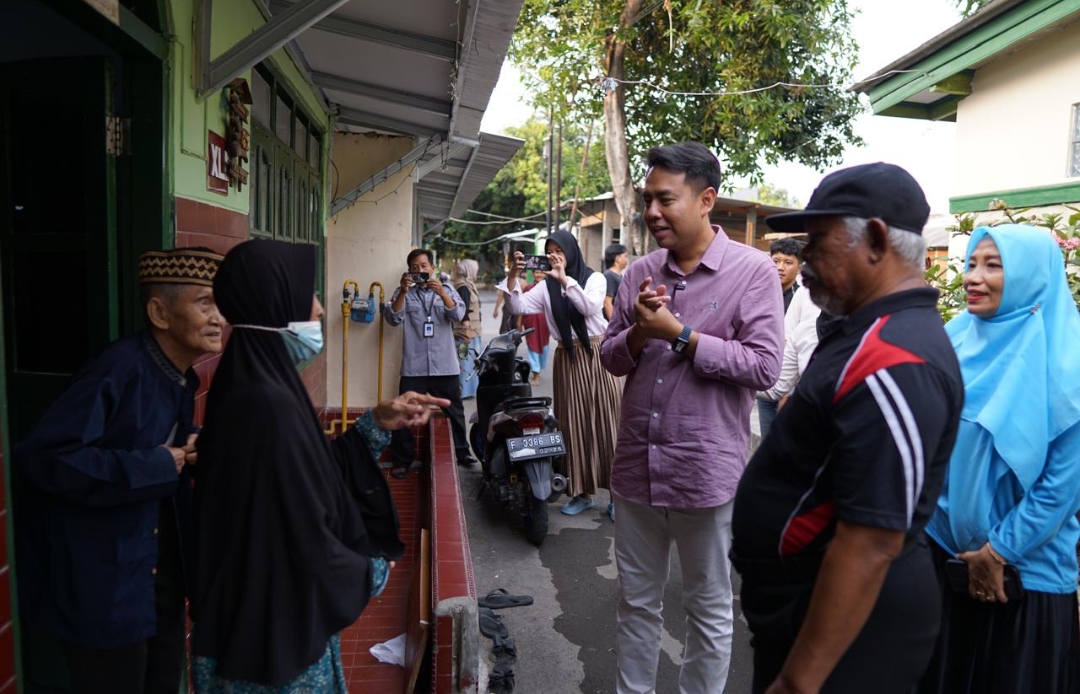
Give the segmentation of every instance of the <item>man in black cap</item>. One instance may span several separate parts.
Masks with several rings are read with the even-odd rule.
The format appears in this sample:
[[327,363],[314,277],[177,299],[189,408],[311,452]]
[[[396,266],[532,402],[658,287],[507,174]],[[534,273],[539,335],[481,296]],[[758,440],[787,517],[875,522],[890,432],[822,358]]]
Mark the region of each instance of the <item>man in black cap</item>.
[[809,366],[744,473],[735,496],[732,561],[742,576],[741,604],[754,638],[754,693],[865,692],[907,694],[925,669],[933,650],[940,617],[937,581],[922,530],[934,509],[954,440],[963,398],[963,384],[956,359],[935,307],[938,293],[923,281],[925,245],[920,234],[930,212],[923,192],[912,177],[900,167],[879,163],[842,169],[823,179],[804,211],[770,217],[766,223],[776,231],[809,233],[809,243],[803,251],[803,276],[812,300],[830,315],[843,317],[822,339]]
[[222,256],[202,247],[145,253],[139,260],[139,281],[148,329],[114,342],[81,369],[12,457],[24,487],[16,517],[20,616],[31,628],[58,638],[63,644],[73,693],[176,694],[179,688],[185,645],[184,572],[191,553],[183,551],[190,535],[191,465],[195,463],[193,416],[199,381],[192,367],[200,356],[221,351],[224,321],[214,302],[212,282]]

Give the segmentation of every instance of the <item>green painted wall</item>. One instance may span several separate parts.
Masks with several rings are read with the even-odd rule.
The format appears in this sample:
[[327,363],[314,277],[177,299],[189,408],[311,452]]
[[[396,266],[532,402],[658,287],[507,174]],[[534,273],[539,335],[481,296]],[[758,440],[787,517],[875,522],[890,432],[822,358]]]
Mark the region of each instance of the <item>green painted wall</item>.
[[991,203],[998,200],[1003,201],[1013,209],[1019,208],[1040,207],[1056,205],[1074,205],[1080,201],[1080,183],[1066,183],[1022,189],[1004,190],[950,198],[950,214],[985,212],[991,209]]
[[[195,90],[194,20],[195,0],[169,0],[172,26],[176,34],[170,38],[169,60],[171,87],[169,122],[169,142],[172,164],[169,180],[172,195],[196,200],[247,214],[249,205],[248,187],[238,194],[233,188],[226,197],[206,190],[207,130],[225,135],[225,111],[221,91],[200,102],[196,99]],[[266,22],[253,0],[219,0],[213,3],[211,58],[216,58]],[[329,118],[322,104],[321,98],[306,81],[285,50],[281,49],[268,59],[283,78],[308,114],[326,133],[329,129]],[[325,198],[326,166],[329,137],[324,139],[324,149],[322,178]],[[251,82],[250,71],[242,75]]]

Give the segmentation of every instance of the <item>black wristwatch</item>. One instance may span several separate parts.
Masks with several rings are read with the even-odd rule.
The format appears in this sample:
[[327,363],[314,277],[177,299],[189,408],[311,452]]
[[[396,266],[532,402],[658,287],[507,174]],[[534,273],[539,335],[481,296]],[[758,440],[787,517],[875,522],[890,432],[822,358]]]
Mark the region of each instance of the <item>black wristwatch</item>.
[[690,338],[693,330],[688,326],[684,326],[679,336],[671,343],[673,351],[679,354],[683,354],[688,350],[690,343]]

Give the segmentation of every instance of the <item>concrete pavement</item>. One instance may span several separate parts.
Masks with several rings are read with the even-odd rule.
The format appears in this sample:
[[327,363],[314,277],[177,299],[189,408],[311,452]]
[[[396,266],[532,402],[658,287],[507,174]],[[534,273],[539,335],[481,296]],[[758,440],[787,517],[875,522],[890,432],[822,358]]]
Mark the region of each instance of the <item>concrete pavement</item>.
[[[515,692],[522,694],[609,694],[615,691],[614,625],[617,590],[612,521],[605,515],[609,496],[604,489],[595,496],[596,507],[571,518],[558,512],[566,497],[549,506],[550,525],[548,538],[539,549],[527,542],[519,520],[511,517],[480,493],[481,475],[478,465],[469,471],[459,467],[478,597],[497,587],[535,598],[532,606],[499,610],[518,648]],[[685,614],[681,606],[682,582],[677,553],[673,552],[671,575],[664,601],[665,630],[662,637],[657,693],[677,692],[678,673],[685,636]],[[752,659],[748,633],[736,600],[736,626],[731,670],[725,693],[749,694],[752,671]],[[497,333],[498,321],[492,318],[494,291],[481,289],[484,346]],[[534,394],[551,396],[551,359]],[[465,401],[466,420],[475,412],[475,400]],[[490,648],[491,642],[482,638],[482,649]],[[738,575],[733,573],[737,596]]]

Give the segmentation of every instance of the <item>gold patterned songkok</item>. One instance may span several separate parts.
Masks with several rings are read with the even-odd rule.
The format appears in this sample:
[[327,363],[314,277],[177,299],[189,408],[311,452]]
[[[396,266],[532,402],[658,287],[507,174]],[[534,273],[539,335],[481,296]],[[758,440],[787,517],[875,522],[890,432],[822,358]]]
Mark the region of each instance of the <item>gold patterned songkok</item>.
[[140,284],[161,283],[188,284],[212,286],[214,277],[224,256],[207,248],[199,247],[189,247],[163,251],[149,251],[140,256],[138,266],[138,279]]

